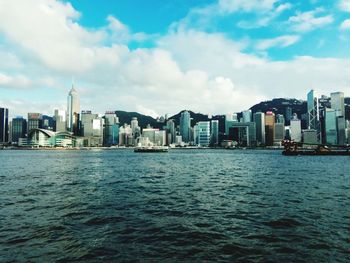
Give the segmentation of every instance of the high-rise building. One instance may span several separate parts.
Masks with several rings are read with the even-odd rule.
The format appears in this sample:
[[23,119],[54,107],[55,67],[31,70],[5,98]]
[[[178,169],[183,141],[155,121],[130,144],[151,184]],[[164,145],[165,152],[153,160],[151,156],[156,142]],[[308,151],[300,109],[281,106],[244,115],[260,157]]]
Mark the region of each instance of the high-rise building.
[[76,128],[79,124],[78,125],[79,120],[77,120],[76,116],[78,116],[80,111],[80,102],[77,90],[76,90],[73,85],[68,95],[67,102],[67,130],[71,132],[73,132],[77,130],[77,128]]
[[260,145],[262,144],[263,146],[265,143],[265,114],[261,112],[256,112],[258,113],[254,113],[254,120],[256,127],[256,134],[257,144]]
[[27,133],[27,121],[22,117],[17,117],[12,119],[12,143],[18,143],[19,139],[21,138],[25,138]]
[[210,122],[208,121],[201,121],[196,124],[195,131],[195,140],[196,144],[202,147],[208,147],[210,143]]
[[308,129],[315,130],[316,130],[318,135],[317,135],[319,142],[321,139],[321,129],[320,118],[319,101],[316,95],[314,90],[310,90],[308,94],[307,95],[307,125]]
[[331,108],[335,110],[336,110],[337,113],[336,113],[338,117],[341,116],[345,116],[345,110],[344,97],[344,93],[342,92],[333,92],[335,93],[331,93]]
[[255,146],[256,144],[256,127],[255,122],[250,122],[246,123],[234,121],[226,121],[225,126],[225,133],[227,136],[228,141],[234,141],[243,146]]
[[242,112],[243,123],[244,122],[252,122],[252,111],[250,110],[246,110]]
[[139,127],[138,120],[136,117],[133,117],[131,121],[131,127],[133,134],[134,139],[137,139],[141,134],[141,128]]
[[111,111],[107,111],[105,114],[104,118],[105,122],[104,131],[104,146],[109,146],[118,145],[119,141],[119,120],[115,112]]
[[191,121],[190,114],[188,111],[184,111],[181,113],[180,120],[180,133],[182,137],[182,141],[186,143],[188,143],[190,140],[191,134]]
[[167,123],[166,128],[170,136],[170,138],[168,140],[168,144],[170,144],[175,143],[176,137],[176,133],[175,124],[174,120],[170,119],[171,120],[167,120]]
[[9,140],[9,110],[6,108],[0,108],[0,143],[7,143]]
[[130,125],[125,124],[119,128],[119,145],[122,146],[134,146],[134,140],[132,130]]
[[54,131],[59,132],[65,132],[67,129],[66,114],[67,116],[66,111],[62,110],[55,109],[54,114],[54,120],[55,122]]
[[326,108],[325,115],[325,124],[326,142],[327,144],[336,145],[338,144],[337,137],[338,137],[337,130],[337,110],[333,109]]
[[210,144],[214,146],[220,145],[219,144],[219,120],[211,120],[211,139]]
[[338,116],[337,119],[337,141],[338,145],[345,145],[346,143],[346,123],[345,116]]
[[42,118],[42,128],[48,130],[54,131],[55,122],[54,117],[49,116],[45,115],[43,115]]
[[142,134],[141,137],[143,138],[147,138],[149,142],[151,142],[153,145],[162,146],[166,145],[166,131],[153,128],[145,128],[142,130]]
[[286,125],[290,125],[290,121],[292,118],[292,108],[290,107],[286,107],[285,112]]
[[274,138],[274,145],[280,145],[282,141],[283,139],[284,141],[285,135],[285,128],[284,123],[278,123],[280,122],[276,123],[275,124],[274,131],[275,129]]
[[94,114],[90,111],[82,111],[81,117],[82,133],[85,138],[84,146],[102,146],[103,144],[103,130],[104,122],[102,118],[98,114]]
[[270,112],[266,112],[265,117],[265,137],[266,145],[269,146],[273,146],[274,142],[274,136],[275,130],[274,132],[275,124],[275,115],[273,112],[269,111]]
[[296,114],[294,114],[292,120],[290,122],[290,136],[291,140],[295,141],[296,142],[301,142],[302,138],[301,122],[300,118],[299,120]]
[[28,135],[32,129],[37,129],[42,128],[43,120],[42,118],[42,114],[38,113],[28,113],[27,126],[28,126],[27,129]]

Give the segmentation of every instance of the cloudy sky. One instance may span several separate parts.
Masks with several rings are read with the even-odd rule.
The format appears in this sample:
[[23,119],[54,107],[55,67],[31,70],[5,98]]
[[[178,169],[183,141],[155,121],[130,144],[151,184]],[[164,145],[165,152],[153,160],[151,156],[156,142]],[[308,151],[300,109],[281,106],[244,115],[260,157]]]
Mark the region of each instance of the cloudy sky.
[[134,0],[123,1],[79,0],[66,1],[45,0],[0,0],[0,106],[10,107],[11,115],[24,115],[29,111],[51,114],[55,108],[65,109],[67,95],[73,79],[81,97],[82,109],[102,113],[108,110],[121,110],[136,111],[154,116],[177,112],[185,108],[208,114],[227,113],[246,109],[258,102],[276,97],[293,97],[304,99],[308,90],[312,88],[323,94],[328,94],[332,91],[343,91],[350,96],[350,0],[302,0],[298,1],[270,0]]

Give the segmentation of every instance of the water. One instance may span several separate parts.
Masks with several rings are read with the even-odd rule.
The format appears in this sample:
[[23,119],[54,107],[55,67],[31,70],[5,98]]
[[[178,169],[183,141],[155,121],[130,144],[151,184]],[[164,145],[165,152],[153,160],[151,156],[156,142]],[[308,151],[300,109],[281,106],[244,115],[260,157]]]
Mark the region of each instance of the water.
[[279,151],[175,150],[168,153],[142,154],[126,150],[110,150],[106,151],[0,151],[0,262],[148,262],[267,262],[350,262],[350,157],[283,157]]

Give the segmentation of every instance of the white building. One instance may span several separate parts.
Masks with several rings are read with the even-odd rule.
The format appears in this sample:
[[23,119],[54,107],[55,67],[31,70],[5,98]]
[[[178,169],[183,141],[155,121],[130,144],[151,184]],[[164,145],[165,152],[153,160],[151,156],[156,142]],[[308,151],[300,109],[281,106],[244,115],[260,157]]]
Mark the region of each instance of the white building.
[[295,113],[291,121],[290,122],[290,134],[291,140],[295,141],[296,142],[301,142],[302,140],[301,125],[301,121],[298,119],[296,114]]
[[62,110],[55,109],[54,114],[54,118],[56,125],[55,131],[58,132],[65,132],[67,129],[67,125],[66,118],[67,116],[66,111]]

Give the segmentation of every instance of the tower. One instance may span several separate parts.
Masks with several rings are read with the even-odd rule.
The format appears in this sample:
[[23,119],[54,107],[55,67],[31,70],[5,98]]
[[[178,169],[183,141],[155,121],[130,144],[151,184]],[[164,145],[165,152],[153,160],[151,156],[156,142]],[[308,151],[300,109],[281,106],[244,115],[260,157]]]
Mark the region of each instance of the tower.
[[71,132],[73,132],[78,125],[78,120],[77,116],[79,115],[80,109],[80,102],[77,90],[75,89],[73,85],[68,95],[67,102],[67,130]]
[[315,94],[315,92],[314,90],[310,90],[310,91],[307,95],[307,112],[308,120],[307,118],[308,124],[308,129],[316,130],[317,132],[317,136],[319,142],[321,139],[320,117],[319,110],[319,104],[318,99]]

